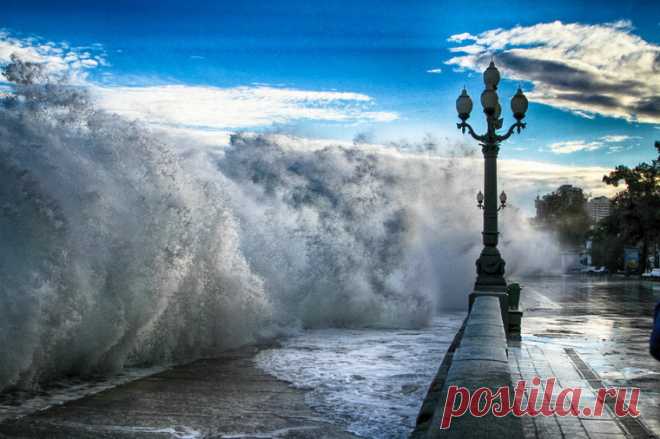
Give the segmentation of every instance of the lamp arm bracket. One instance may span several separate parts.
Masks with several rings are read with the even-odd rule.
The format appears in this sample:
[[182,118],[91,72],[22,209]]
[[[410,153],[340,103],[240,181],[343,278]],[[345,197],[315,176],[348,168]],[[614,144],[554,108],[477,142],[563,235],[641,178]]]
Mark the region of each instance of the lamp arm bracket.
[[497,135],[496,138],[498,142],[501,142],[507,139],[517,130],[517,133],[520,133],[522,129],[526,128],[526,123],[525,123],[518,121],[512,125],[504,135]]
[[486,136],[481,135],[477,135],[471,126],[467,123],[463,121],[464,122],[458,123],[457,124],[457,128],[461,130],[464,134],[466,130],[466,127],[468,131],[471,136],[476,140],[480,142],[484,142],[486,140]]

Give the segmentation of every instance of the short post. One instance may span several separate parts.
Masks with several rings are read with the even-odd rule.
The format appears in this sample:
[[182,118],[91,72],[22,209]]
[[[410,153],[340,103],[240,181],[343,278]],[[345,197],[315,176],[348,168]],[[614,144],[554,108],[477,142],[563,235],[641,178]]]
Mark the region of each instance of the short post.
[[509,336],[520,336],[521,332],[521,327],[523,312],[519,307],[521,290],[520,284],[512,283],[507,286],[508,304],[508,332]]

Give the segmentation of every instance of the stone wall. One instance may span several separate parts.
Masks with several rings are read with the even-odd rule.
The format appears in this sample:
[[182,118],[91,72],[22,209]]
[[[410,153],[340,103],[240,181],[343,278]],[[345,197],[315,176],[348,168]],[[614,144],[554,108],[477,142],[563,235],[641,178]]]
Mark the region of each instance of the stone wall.
[[411,439],[433,438],[523,438],[521,420],[513,416],[498,418],[489,413],[479,418],[468,415],[453,418],[449,429],[439,429],[447,394],[447,388],[451,385],[465,387],[472,392],[480,387],[488,387],[494,392],[502,386],[508,386],[513,395],[512,379],[507,356],[507,340],[502,315],[500,300],[496,297],[480,296],[475,298],[470,313],[455,338],[446,355],[423,403],[417,421],[417,426],[411,435]]

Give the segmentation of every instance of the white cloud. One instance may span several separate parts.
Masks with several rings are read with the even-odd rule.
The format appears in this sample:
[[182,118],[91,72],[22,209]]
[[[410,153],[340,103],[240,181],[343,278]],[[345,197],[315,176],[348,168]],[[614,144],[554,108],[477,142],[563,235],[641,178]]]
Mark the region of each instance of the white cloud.
[[476,37],[469,33],[462,33],[460,34],[456,34],[449,37],[448,41],[453,42],[460,42],[468,40],[474,40],[477,38]]
[[83,48],[74,48],[65,43],[56,44],[51,42],[43,43],[34,39],[18,39],[0,31],[0,64],[11,63],[11,56],[15,55],[22,60],[42,64],[48,77],[68,76],[70,81],[88,86],[102,109],[133,119],[140,120],[159,130],[169,129],[176,135],[187,133],[203,140],[221,140],[225,143],[230,130],[265,127],[302,121],[336,122],[345,124],[390,122],[398,118],[397,112],[375,111],[372,98],[366,94],[337,91],[314,91],[262,85],[255,85],[225,88],[207,86],[157,85],[136,87],[102,86],[89,80],[85,73],[90,69],[106,64],[103,56],[93,54],[102,52],[102,47],[97,45]]
[[535,161],[511,159],[498,160],[503,180],[508,187],[513,187],[520,191],[527,189],[540,192],[549,192],[564,184],[571,184],[583,188],[585,192],[597,196],[603,195],[610,196],[623,189],[606,185],[602,181],[602,176],[609,173],[612,169],[596,166],[583,166],[561,165]]
[[633,28],[629,21],[591,25],[556,21],[528,26],[519,26],[509,29],[493,29],[474,36],[464,33],[451,36],[448,41],[462,44],[471,43],[450,49],[461,54],[448,60],[447,64],[463,69],[482,72],[493,55],[504,76],[516,80],[530,81],[535,89],[527,95],[531,100],[574,112],[579,115],[591,118],[596,114],[648,123],[660,123],[660,46],[647,41],[632,33]]
[[478,54],[482,52],[486,49],[484,46],[476,44],[472,44],[470,45],[462,46],[458,47],[450,48],[450,52],[456,53],[457,52],[471,54]]
[[609,147],[607,152],[605,153],[607,154],[618,153],[624,151],[630,150],[632,148],[630,147],[626,147],[622,145],[615,145]]
[[372,101],[369,96],[357,93],[330,91],[313,91],[263,86],[245,86],[229,88],[203,86],[166,85],[146,87],[95,87],[94,92],[102,109],[130,118],[141,120],[149,124],[204,130],[226,130],[264,127],[304,120],[347,123],[364,122],[388,122],[399,118],[395,112],[371,111]]
[[623,135],[607,135],[600,138],[603,142],[610,143],[618,143],[630,140],[636,139],[640,139],[642,137],[637,136]]
[[84,59],[80,61],[81,64],[86,67],[96,67],[98,66],[98,62],[96,60],[90,59]]
[[589,120],[595,119],[595,115],[592,113],[587,112],[580,110],[579,110],[573,109],[575,110],[571,110],[571,112],[586,119],[591,119]]
[[395,112],[379,111],[366,111],[350,116],[355,120],[359,122],[361,121],[374,122],[391,122],[399,119],[399,115]]
[[434,74],[438,74],[442,73],[442,69],[440,68],[434,68],[426,71],[426,73]]
[[587,142],[583,140],[573,140],[567,141],[553,143],[549,145],[551,151],[556,154],[567,154],[576,152],[581,151],[592,151],[600,148],[603,146],[603,142],[597,141]]

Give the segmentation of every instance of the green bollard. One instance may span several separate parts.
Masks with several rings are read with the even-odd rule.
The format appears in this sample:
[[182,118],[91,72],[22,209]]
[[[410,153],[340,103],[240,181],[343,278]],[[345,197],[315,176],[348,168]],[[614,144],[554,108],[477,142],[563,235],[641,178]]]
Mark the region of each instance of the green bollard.
[[508,305],[510,309],[519,309],[519,304],[521,288],[519,284],[515,283],[507,285],[506,291],[508,295]]
[[521,328],[523,312],[519,309],[520,295],[521,289],[520,285],[516,283],[512,283],[507,286],[506,291],[508,298],[508,305],[509,329],[508,333],[510,338],[519,338],[521,333]]

